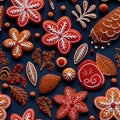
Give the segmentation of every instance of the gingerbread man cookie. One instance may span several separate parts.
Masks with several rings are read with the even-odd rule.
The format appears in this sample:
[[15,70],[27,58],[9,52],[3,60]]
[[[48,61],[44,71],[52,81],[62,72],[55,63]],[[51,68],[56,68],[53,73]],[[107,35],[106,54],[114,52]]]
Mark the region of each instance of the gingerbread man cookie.
[[15,28],[11,28],[9,31],[9,36],[11,37],[3,41],[3,46],[6,48],[11,49],[12,47],[12,54],[13,58],[18,59],[22,56],[23,52],[23,51],[28,52],[32,50],[34,46],[33,43],[32,43],[28,41],[31,35],[30,31],[26,30],[23,30],[20,34],[19,31]]
[[11,4],[12,2],[13,6],[9,7],[6,12],[8,16],[12,17],[13,18],[17,18],[15,17],[19,18],[17,20],[18,24],[20,27],[24,27],[28,24],[29,20],[29,18],[32,22],[36,23],[40,23],[42,19],[40,13],[37,11],[43,8],[44,6],[44,0],[21,0],[23,1],[19,0],[11,0]]

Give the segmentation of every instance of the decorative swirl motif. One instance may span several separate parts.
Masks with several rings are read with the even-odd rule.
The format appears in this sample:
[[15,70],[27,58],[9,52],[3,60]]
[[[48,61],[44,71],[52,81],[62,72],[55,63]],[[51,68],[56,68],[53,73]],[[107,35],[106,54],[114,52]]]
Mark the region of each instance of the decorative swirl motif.
[[[93,88],[94,87],[94,88],[101,84],[102,82],[102,77],[100,75],[96,74],[92,75],[93,76],[89,79],[85,79],[83,82],[85,86],[86,85],[88,87]],[[93,84],[94,86],[92,86]],[[91,84],[92,84],[92,85],[91,86]],[[95,85],[95,84],[96,84],[97,85]]]
[[2,67],[0,71],[0,81],[2,81],[6,80],[10,72],[10,71],[9,67]]

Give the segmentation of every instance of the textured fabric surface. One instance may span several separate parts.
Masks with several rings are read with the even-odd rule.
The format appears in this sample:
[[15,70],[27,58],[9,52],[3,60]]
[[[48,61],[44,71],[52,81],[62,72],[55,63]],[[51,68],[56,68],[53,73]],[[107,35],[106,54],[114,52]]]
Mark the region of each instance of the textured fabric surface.
[[[89,50],[95,47],[90,43],[90,41],[89,34],[91,29],[95,24],[98,20],[104,16],[104,14],[101,14],[99,10],[100,0],[94,0],[96,2],[91,2],[92,0],[89,0],[89,6],[93,3],[97,6],[95,11],[94,11],[97,15],[97,19],[93,20],[91,20],[92,22],[88,24],[88,28],[84,29],[83,30],[79,23],[75,22],[75,18],[71,13],[71,11],[75,9],[74,5],[71,4],[70,0],[54,0],[55,6],[55,14],[53,20],[56,21],[62,16],[67,15],[65,16],[69,16],[72,21],[72,28],[77,30],[81,33],[83,37],[82,41],[78,44],[77,45],[73,45],[73,47],[70,53],[66,58],[68,59],[68,66],[73,68],[77,71],[79,64],[75,65],[74,66],[73,59],[74,53],[78,46],[83,43],[88,43],[89,47]],[[36,118],[41,118],[44,120],[48,120],[49,118],[44,114],[40,111],[36,103],[38,97],[41,96],[38,92],[38,87],[40,79],[42,76],[48,73],[53,73],[61,76],[61,72],[59,69],[55,68],[55,70],[51,72],[48,71],[47,68],[43,69],[42,73],[41,71],[40,73],[39,68],[36,64],[35,67],[36,67],[38,74],[38,83],[36,87],[32,86],[28,79],[27,80],[27,86],[25,90],[26,91],[28,92],[28,96],[30,91],[35,91],[36,93],[36,97],[33,101],[29,96],[27,104],[23,107],[14,100],[11,95],[9,90],[5,91],[1,88],[2,82],[0,82],[0,88],[2,92],[11,96],[12,101],[11,106],[7,109],[8,117],[7,115],[7,120],[9,120],[9,116],[13,113],[17,113],[21,116],[27,109],[28,108],[32,108],[35,110],[36,114]],[[93,101],[96,96],[103,96],[106,90],[112,86],[111,81],[110,83],[111,77],[106,77],[106,82],[104,86],[100,89],[96,91],[88,91],[88,96],[85,102],[88,106],[90,111],[86,114],[80,114],[79,120],[88,120],[90,115],[94,115],[96,119],[97,120],[99,115],[99,110],[94,106]],[[34,49],[38,47],[39,47],[43,50],[49,51],[54,50],[56,51],[54,62],[55,63],[56,58],[60,55],[58,51],[55,47],[46,47],[41,44],[41,38],[37,41],[34,36],[35,33],[38,32],[40,33],[42,37],[45,32],[44,31],[42,27],[42,23],[41,23],[38,25],[32,24],[34,23],[29,22],[29,24],[24,28],[30,30],[32,34],[31,40],[34,44]],[[120,48],[120,38],[117,39],[117,40],[108,47],[103,50],[99,49],[95,50],[95,52],[92,56],[88,50],[87,56],[81,61],[83,61],[86,59],[91,59],[95,61],[95,57],[97,52],[101,53],[106,56],[113,60],[115,64],[116,63],[115,56],[116,52],[114,48],[116,47]],[[63,79],[62,79],[60,83],[55,90],[52,93],[45,95],[51,98],[56,94],[63,94],[63,91],[66,85],[68,85],[74,88],[78,91],[82,91],[85,90],[80,84],[78,78],[77,78],[71,83],[65,83]],[[14,60],[12,59],[10,51],[3,48],[3,51],[5,51],[7,59],[8,57],[10,62],[9,66],[10,66],[11,70],[16,63],[21,63],[26,67],[27,62],[29,61],[34,62],[31,58],[32,52],[28,54],[24,53],[21,59],[19,60]],[[22,30],[17,24],[16,19],[12,19],[6,16],[6,13],[4,13],[4,20],[3,24],[8,21],[11,25],[11,27],[14,27],[20,30]],[[45,0],[45,7],[40,12],[43,18],[42,22],[45,20],[48,19],[47,14],[50,10],[50,8],[48,4],[48,0]],[[3,27],[1,32],[0,33],[0,48],[2,48],[2,43],[7,37],[8,39],[8,30]],[[108,11],[110,11],[120,5],[119,3],[115,2],[114,1],[114,0],[108,4],[109,8]],[[52,120],[55,120],[55,115],[56,111],[59,106],[57,105],[53,102],[52,115]],[[5,6],[5,10],[11,5],[10,0],[4,0],[6,1],[2,4]],[[120,71],[118,68],[118,72],[117,77],[118,81],[116,85],[119,89],[120,87]],[[66,5],[67,9],[63,14],[60,10],[60,5]],[[26,78],[27,78],[25,69],[22,73],[25,77]],[[79,0],[78,4],[82,6],[82,1],[84,0]]]

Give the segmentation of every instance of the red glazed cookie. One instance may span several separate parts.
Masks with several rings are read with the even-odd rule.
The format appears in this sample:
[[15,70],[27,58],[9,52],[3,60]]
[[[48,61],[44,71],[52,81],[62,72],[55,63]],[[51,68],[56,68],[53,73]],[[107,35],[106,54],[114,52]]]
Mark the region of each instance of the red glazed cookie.
[[70,52],[72,45],[73,42],[74,44],[80,42],[82,38],[82,36],[77,30],[71,29],[71,24],[72,24],[70,19],[68,18],[70,17],[64,16],[60,18],[57,22],[57,23],[53,21],[49,20],[44,21],[43,26],[43,27],[47,32],[42,38],[42,43],[47,46],[52,46],[56,45],[60,53],[64,55],[68,54]]
[[16,18],[17,16],[17,21],[19,26],[22,27],[24,27],[28,24],[29,20],[30,20],[35,23],[40,23],[42,19],[40,13],[38,11],[44,7],[44,0],[21,0],[23,1],[19,0],[11,0],[11,4],[12,2],[13,6],[9,7],[6,12],[8,16],[13,17],[11,18]]
[[22,117],[15,113],[14,113],[10,116],[10,120],[35,120],[35,111],[31,108],[30,108],[26,110]]
[[99,116],[100,120],[112,120],[113,117],[117,119],[115,120],[120,120],[120,90],[118,88],[114,87],[113,87],[109,89],[108,89],[105,95],[106,96],[99,96],[94,99],[94,103],[96,107],[100,110],[101,110]]
[[119,37],[120,33],[120,16],[119,18],[120,12],[120,7],[118,7],[112,11],[96,23],[96,24],[92,29],[90,33],[90,37],[93,39],[93,43],[96,44],[96,48],[99,46],[101,46],[103,49],[106,43],[107,44],[109,45],[111,41],[113,41],[117,39]]
[[11,100],[9,96],[5,95],[0,93],[0,120],[5,120],[7,116],[6,110],[4,109],[6,109],[10,106],[11,102]]
[[76,90],[71,88],[72,87],[66,86],[68,87],[65,87],[64,91],[64,95],[55,95],[53,98],[53,100],[57,103],[61,105],[57,111],[56,114],[56,119],[60,119],[63,120],[65,116],[66,118],[66,115],[69,119],[70,120],[78,120],[79,114],[80,113],[85,113],[89,111],[87,105],[82,101],[87,97],[88,93],[89,92],[83,91],[77,93]]
[[103,74],[100,69],[99,69],[94,61],[90,60],[87,60],[82,63],[80,65],[78,69],[78,77],[80,82],[82,86],[86,88],[88,90],[95,90],[100,88],[104,85],[105,81],[105,78]]
[[22,57],[23,51],[28,52],[32,50],[34,46],[33,43],[29,42],[28,40],[29,40],[31,35],[30,31],[26,30],[23,30],[20,34],[19,31],[15,28],[11,28],[9,31],[9,36],[11,37],[3,41],[3,46],[8,49],[12,49],[12,54],[13,58],[18,59],[21,57]]

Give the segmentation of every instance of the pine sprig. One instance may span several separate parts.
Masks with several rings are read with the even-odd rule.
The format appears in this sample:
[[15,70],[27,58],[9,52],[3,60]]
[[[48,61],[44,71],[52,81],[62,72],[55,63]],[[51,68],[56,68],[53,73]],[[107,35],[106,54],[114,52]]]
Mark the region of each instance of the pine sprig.
[[11,93],[15,100],[21,104],[23,107],[26,103],[28,98],[27,94],[22,88],[15,86],[9,86],[11,90]]

